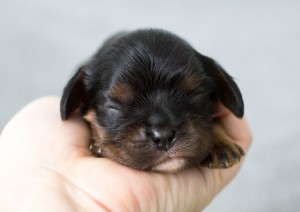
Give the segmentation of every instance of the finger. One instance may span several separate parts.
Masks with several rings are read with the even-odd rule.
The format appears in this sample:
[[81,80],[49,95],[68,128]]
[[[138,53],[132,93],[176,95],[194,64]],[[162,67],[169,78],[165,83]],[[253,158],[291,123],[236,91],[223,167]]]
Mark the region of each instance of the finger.
[[147,210],[154,211],[184,211],[184,209],[189,208],[193,211],[199,211],[206,203],[206,194],[205,186],[202,175],[196,168],[192,169],[183,170],[175,174],[162,174],[151,172],[138,171],[121,165],[108,159],[86,157],[76,161],[60,171],[72,184],[81,189],[90,196],[97,202],[112,211],[117,211],[121,208],[131,211],[143,211]]
[[[215,121],[219,123],[229,137],[232,138],[232,141],[238,143],[243,149],[246,153],[248,151],[252,141],[252,137],[250,129],[248,124],[246,118],[238,118],[231,112],[224,105],[220,103],[215,117]],[[202,170],[205,181],[207,185],[206,187],[209,193],[213,196],[217,193],[228,183],[235,177],[244,162],[244,158],[242,158],[241,162],[228,169],[208,169],[203,167],[199,168]]]
[[224,106],[221,102],[218,102],[216,108],[216,110],[214,114],[214,118],[218,119],[219,118],[229,113],[230,113],[229,109]]
[[247,151],[252,141],[252,136],[251,131],[246,118],[240,118],[236,117],[233,113],[229,111],[229,109],[224,106],[221,102],[218,106],[217,114],[216,119],[220,124],[223,128],[228,136],[230,137],[244,149],[244,151]]
[[[239,118],[235,116],[232,112],[221,103],[219,103],[218,108],[218,115],[216,120],[221,126],[229,137],[233,139],[231,140],[236,143],[243,148],[244,152],[248,151],[252,141],[252,137],[249,125],[246,118]],[[212,181],[207,180],[212,183],[216,183],[218,185],[214,187],[218,189],[216,191],[221,190],[237,173],[241,166],[245,158],[242,158],[241,162],[232,167],[228,169],[224,169],[212,170],[207,169],[205,172],[214,175],[211,177]]]

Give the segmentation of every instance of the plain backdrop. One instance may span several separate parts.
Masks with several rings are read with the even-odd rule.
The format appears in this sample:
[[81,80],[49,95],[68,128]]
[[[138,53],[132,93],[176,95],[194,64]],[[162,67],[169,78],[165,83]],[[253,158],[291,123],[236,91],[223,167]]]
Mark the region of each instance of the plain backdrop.
[[200,52],[216,59],[236,80],[244,96],[247,116],[251,125],[254,137],[254,142],[241,171],[234,181],[220,193],[205,211],[210,212],[216,211],[265,212],[297,211],[300,207],[300,94],[300,72],[299,68],[300,58],[300,1],[285,1],[267,0],[248,1],[238,0],[234,1],[168,0],[155,1],[135,0],[104,1],[96,0],[25,0],[0,0],[0,130],[5,124],[22,106],[37,98],[46,95],[60,95],[65,84],[79,65],[92,55],[105,39],[115,32],[140,28],[162,28],[173,32],[186,39]]

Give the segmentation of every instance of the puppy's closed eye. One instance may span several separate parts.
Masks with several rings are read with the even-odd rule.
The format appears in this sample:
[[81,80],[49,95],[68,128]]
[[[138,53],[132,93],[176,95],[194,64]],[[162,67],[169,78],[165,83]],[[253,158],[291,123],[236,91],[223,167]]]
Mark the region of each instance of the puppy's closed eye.
[[120,106],[112,105],[108,105],[107,108],[113,112],[120,112],[121,109]]
[[238,117],[242,117],[244,110],[243,100],[240,91],[230,75],[212,59],[199,53],[178,36],[162,30],[139,30],[128,33],[124,33],[111,37],[88,63],[78,70],[74,77],[68,83],[64,91],[61,102],[61,111],[62,119],[68,119],[72,112],[80,108],[85,119],[90,124],[93,137],[91,148],[94,155],[108,158],[125,165],[137,169],[164,172],[171,172],[200,164],[212,168],[225,168],[230,167],[238,162],[244,153],[240,147],[232,143],[220,127],[216,125],[212,119],[216,102],[220,101]]

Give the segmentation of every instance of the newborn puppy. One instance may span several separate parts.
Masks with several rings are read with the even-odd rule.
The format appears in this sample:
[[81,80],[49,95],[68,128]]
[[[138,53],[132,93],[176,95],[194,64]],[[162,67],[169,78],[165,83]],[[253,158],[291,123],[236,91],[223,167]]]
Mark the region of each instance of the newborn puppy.
[[217,103],[221,102],[238,117],[242,117],[244,112],[243,100],[240,91],[230,75],[212,59],[199,53],[186,42],[174,34],[161,30],[150,29],[118,34],[107,40],[97,53],[84,65],[80,68],[65,87],[61,101],[61,116],[63,120],[67,120],[75,110],[79,109],[85,120],[89,123],[92,133],[91,149],[94,155],[109,158],[119,163],[136,169],[163,172],[172,172],[192,166],[201,165],[211,168],[228,168],[239,162],[243,154],[243,150],[228,137],[223,130],[213,118]]

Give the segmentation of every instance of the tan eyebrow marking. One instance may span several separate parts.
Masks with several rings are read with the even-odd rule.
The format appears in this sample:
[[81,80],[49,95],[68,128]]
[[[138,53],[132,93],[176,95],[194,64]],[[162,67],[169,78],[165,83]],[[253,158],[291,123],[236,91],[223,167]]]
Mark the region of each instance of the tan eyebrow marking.
[[121,82],[114,85],[109,93],[110,96],[115,99],[121,102],[127,101],[133,98],[135,94],[131,86],[126,83],[122,82]]
[[184,78],[179,84],[179,88],[182,89],[182,90],[187,92],[195,90],[199,85],[201,81],[200,77],[195,74],[188,74],[188,75],[184,77]]

